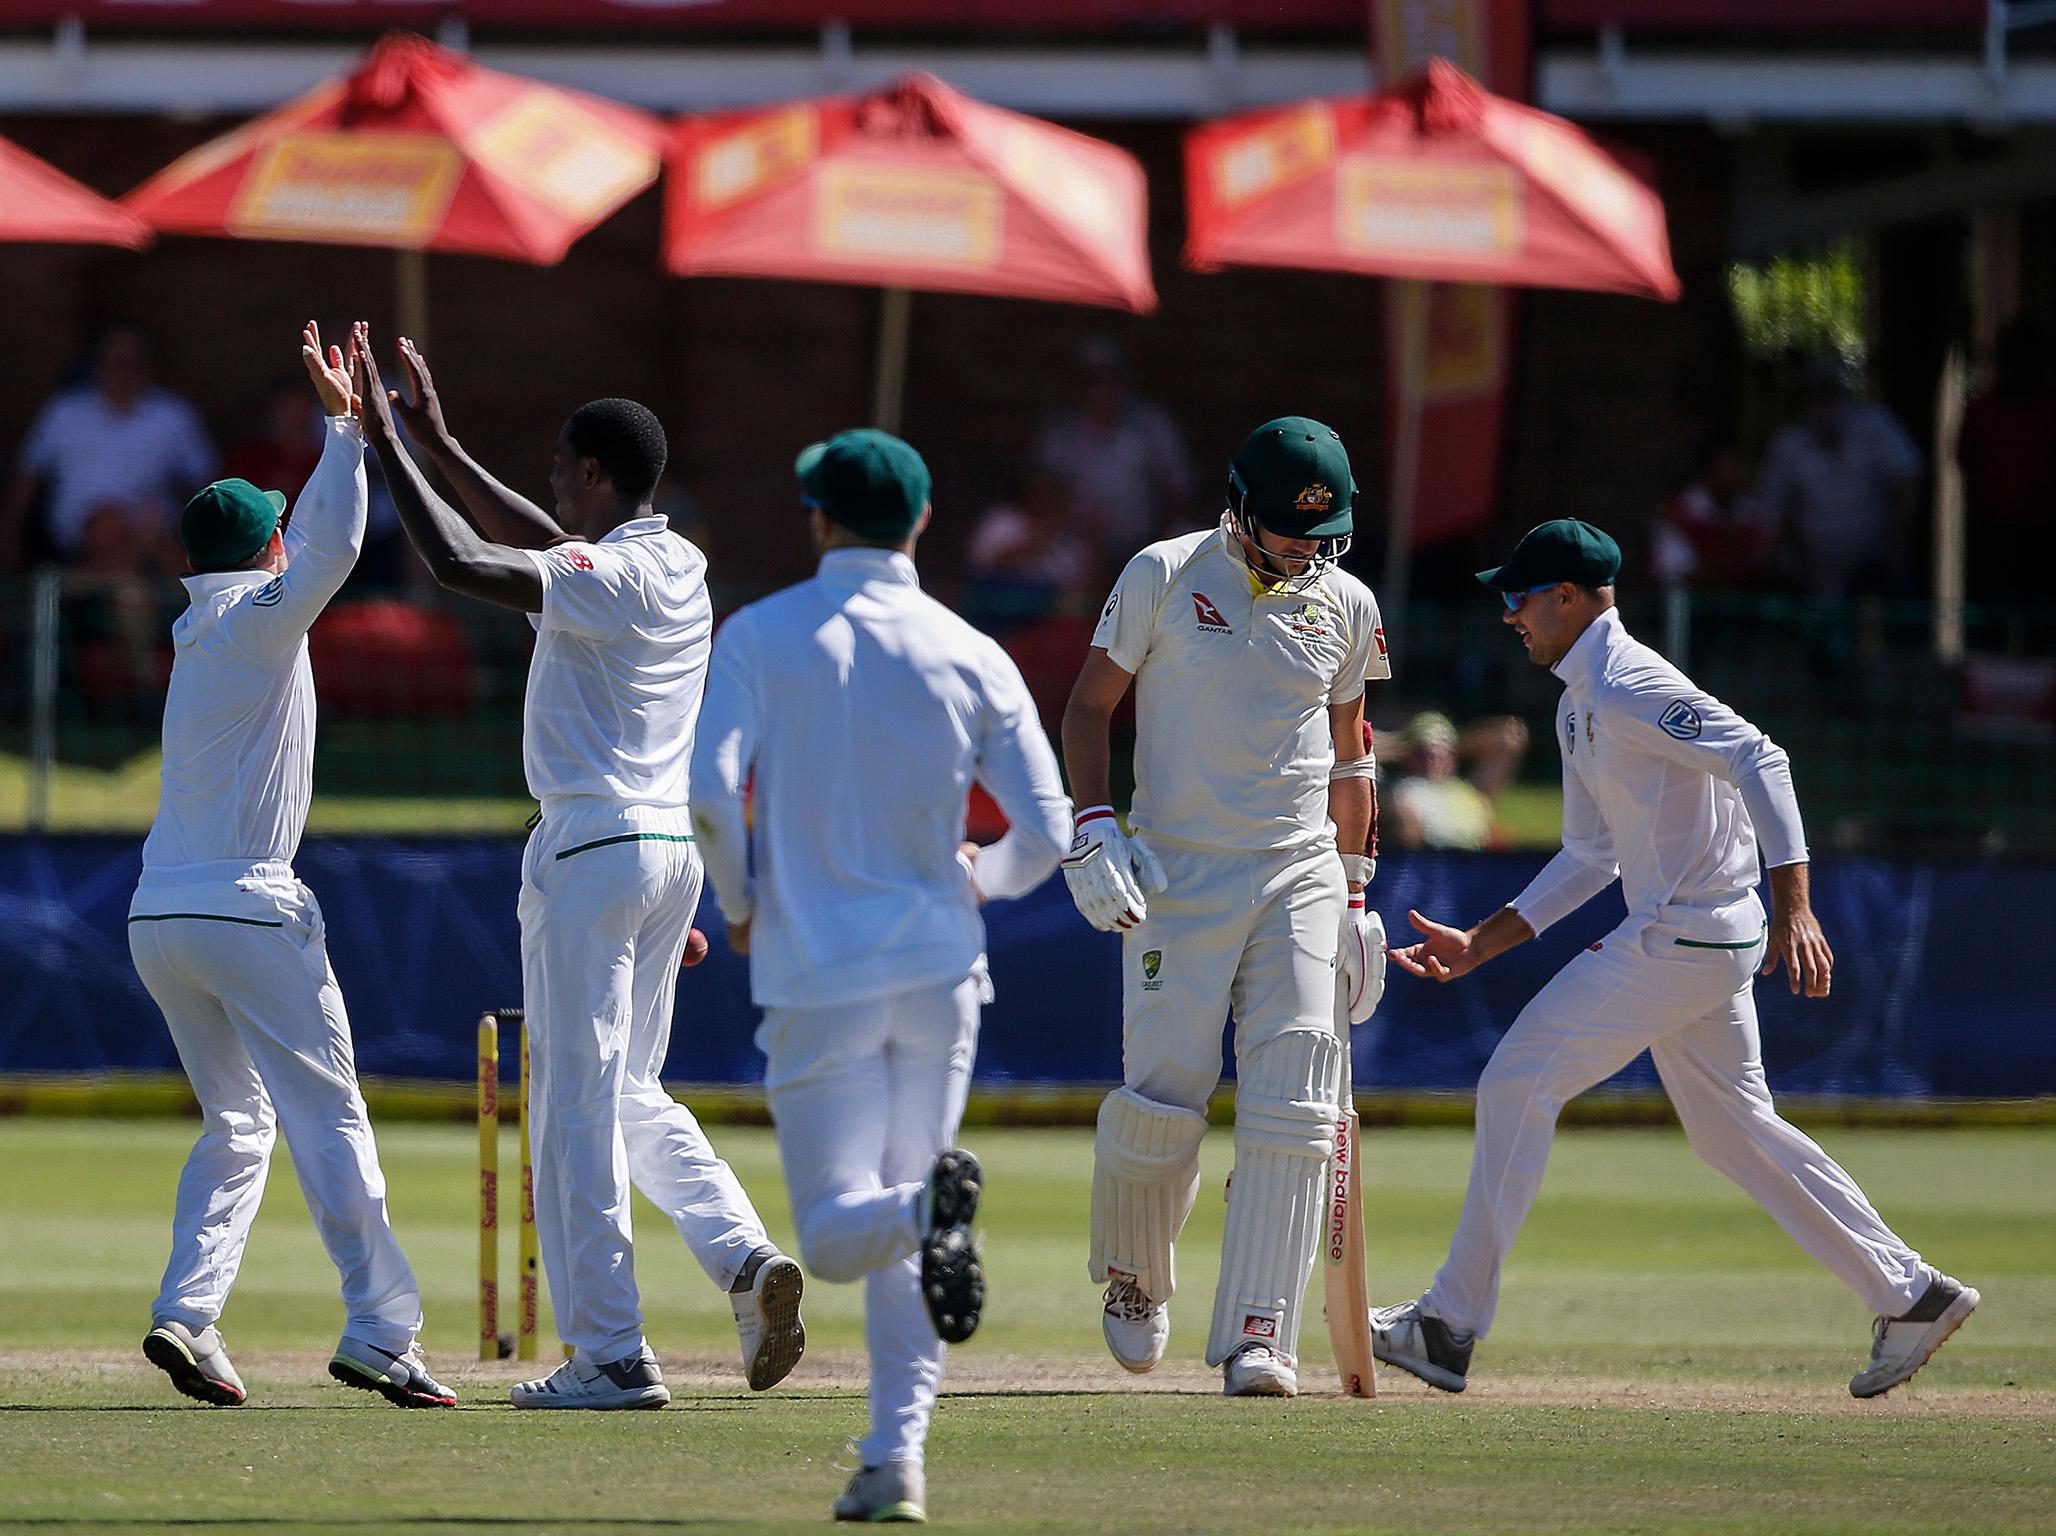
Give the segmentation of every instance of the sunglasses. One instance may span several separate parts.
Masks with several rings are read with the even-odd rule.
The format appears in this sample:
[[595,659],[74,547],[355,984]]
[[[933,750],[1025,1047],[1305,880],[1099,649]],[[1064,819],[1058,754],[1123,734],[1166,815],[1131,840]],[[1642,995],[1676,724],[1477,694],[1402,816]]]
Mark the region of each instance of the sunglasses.
[[1546,591],[1554,590],[1560,583],[1552,582],[1538,585],[1517,591],[1503,591],[1501,595],[1508,611],[1516,612],[1520,610],[1528,597]]

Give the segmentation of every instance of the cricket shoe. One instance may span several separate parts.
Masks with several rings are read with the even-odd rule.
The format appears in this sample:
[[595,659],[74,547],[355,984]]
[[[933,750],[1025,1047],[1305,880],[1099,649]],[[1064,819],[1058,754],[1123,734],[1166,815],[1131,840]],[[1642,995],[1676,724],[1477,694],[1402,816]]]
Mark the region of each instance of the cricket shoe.
[[567,1360],[545,1378],[514,1384],[508,1395],[515,1408],[610,1410],[661,1409],[671,1401],[654,1353],[646,1346],[637,1355],[601,1366],[575,1359]]
[[447,1408],[456,1406],[456,1394],[430,1376],[417,1343],[402,1354],[396,1354],[345,1335],[328,1365],[331,1377],[348,1387],[377,1393],[400,1407]]
[[1460,1393],[1466,1389],[1468,1368],[1476,1337],[1458,1336],[1420,1298],[1391,1307],[1370,1310],[1374,1358],[1394,1366],[1445,1392]]
[[1223,1394],[1232,1397],[1297,1397],[1296,1371],[1291,1360],[1268,1344],[1248,1343],[1237,1348],[1223,1364]]
[[1873,1338],[1868,1367],[1850,1380],[1851,1395],[1863,1400],[1881,1395],[1913,1376],[1968,1317],[1981,1301],[1980,1292],[1938,1272],[1914,1307],[1897,1317],[1876,1317],[1873,1326]]
[[146,1358],[165,1372],[179,1393],[213,1406],[241,1406],[248,1394],[227,1354],[220,1333],[211,1325],[196,1334],[180,1323],[169,1321],[155,1324],[141,1345]]
[[743,1366],[748,1386],[754,1391],[765,1391],[785,1379],[805,1352],[805,1331],[799,1308],[805,1283],[800,1264],[772,1248],[759,1249],[746,1263],[729,1298],[739,1334]]
[[920,1465],[908,1462],[888,1462],[876,1467],[867,1467],[856,1472],[844,1493],[836,1499],[832,1513],[837,1522],[926,1523],[924,1471]]
[[1111,1354],[1125,1370],[1142,1375],[1154,1369],[1164,1356],[1169,1334],[1167,1303],[1155,1301],[1142,1291],[1134,1275],[1110,1267],[1104,1302],[1102,1332]]
[[962,1149],[948,1149],[938,1154],[921,1198],[920,1276],[922,1293],[939,1339],[946,1343],[960,1343],[972,1336],[979,1324],[985,1299],[985,1279],[971,1231],[981,1197],[981,1167],[973,1154]]

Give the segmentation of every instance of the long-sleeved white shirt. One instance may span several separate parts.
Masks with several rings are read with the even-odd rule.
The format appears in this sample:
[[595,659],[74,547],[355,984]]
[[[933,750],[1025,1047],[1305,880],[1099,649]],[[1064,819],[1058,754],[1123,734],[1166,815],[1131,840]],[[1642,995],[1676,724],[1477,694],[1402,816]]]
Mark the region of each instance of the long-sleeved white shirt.
[[1691,939],[1717,944],[1756,938],[1738,924],[1761,925],[1760,907],[1741,901],[1759,882],[1759,847],[1771,868],[1806,861],[1808,854],[1786,754],[1762,732],[1696,686],[1652,648],[1631,638],[1611,608],[1592,623],[1552,670],[1566,684],[1555,731],[1563,767],[1563,848],[1511,905],[1538,933],[1620,878],[1631,924],[1660,920],[1683,924]]
[[329,418],[322,457],[295,504],[283,542],[289,563],[281,576],[250,569],[184,577],[191,603],[172,627],[174,657],[163,722],[158,812],[143,847],[144,884],[175,882],[196,866],[290,862],[300,844],[310,803],[316,710],[306,633],[355,566],[365,529],[367,491],[361,431],[350,417]]
[[[726,918],[751,923],[752,994],[761,1006],[817,1006],[856,1001],[968,975],[982,959],[986,939],[976,900],[1021,895],[1048,876],[1068,844],[1071,817],[1054,758],[1018,669],[995,642],[922,593],[912,561],[885,549],[840,549],[826,554],[815,577],[736,612],[717,635],[692,763],[691,801],[704,864]],[[958,856],[972,782],[985,786],[1012,823],[1008,834],[977,857],[974,879]],[[754,773],[754,828],[745,826],[744,798]]]

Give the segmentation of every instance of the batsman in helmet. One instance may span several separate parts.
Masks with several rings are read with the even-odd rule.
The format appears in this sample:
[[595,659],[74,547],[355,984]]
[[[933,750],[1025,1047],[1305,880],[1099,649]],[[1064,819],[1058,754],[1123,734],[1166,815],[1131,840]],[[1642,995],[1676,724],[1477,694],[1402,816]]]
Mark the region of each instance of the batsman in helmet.
[[[1103,1331],[1114,1358],[1134,1373],[1154,1369],[1168,1342],[1174,1244],[1195,1200],[1206,1107],[1221,1073],[1223,1022],[1233,1010],[1236,1070],[1235,1165],[1207,1356],[1230,1395],[1294,1395],[1301,1302],[1310,1275],[1342,1085],[1337,1018],[1337,966],[1352,1021],[1368,1017],[1383,986],[1384,934],[1364,905],[1373,771],[1363,729],[1365,681],[1390,676],[1379,612],[1370,590],[1336,563],[1351,541],[1355,488],[1344,446],[1334,430],[1302,417],[1283,417],[1253,431],[1230,466],[1226,510],[1216,528],[1149,545],[1130,559],[1105,607],[1063,719],[1063,748],[1078,809],[1074,841],[1062,867],[1079,910],[1097,928],[1122,933],[1124,1080],[1098,1114],[1089,1270],[1105,1287]],[[1135,797],[1125,832],[1109,803],[1109,720],[1132,682],[1136,691]]]

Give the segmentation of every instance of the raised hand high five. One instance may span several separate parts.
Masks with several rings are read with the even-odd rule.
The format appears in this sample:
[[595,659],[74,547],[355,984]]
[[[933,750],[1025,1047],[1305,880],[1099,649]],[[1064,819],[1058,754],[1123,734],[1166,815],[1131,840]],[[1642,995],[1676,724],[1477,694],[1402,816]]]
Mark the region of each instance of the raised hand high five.
[[351,342],[352,358],[346,359],[343,350],[331,344],[324,355],[317,323],[310,320],[302,330],[302,361],[316,390],[325,415],[332,417],[354,414],[357,408],[352,367],[356,345],[354,333]]

